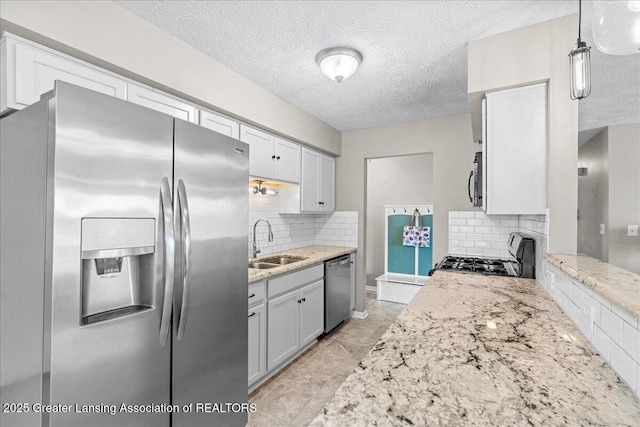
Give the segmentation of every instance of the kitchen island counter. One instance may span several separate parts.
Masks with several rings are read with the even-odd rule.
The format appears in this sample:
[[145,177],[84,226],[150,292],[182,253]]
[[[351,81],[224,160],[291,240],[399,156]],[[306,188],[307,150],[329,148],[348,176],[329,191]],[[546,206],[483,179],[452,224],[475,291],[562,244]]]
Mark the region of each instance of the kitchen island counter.
[[631,390],[614,372],[535,280],[454,273],[437,271],[314,419],[312,426],[421,425],[619,425],[636,426],[640,424],[640,403]]

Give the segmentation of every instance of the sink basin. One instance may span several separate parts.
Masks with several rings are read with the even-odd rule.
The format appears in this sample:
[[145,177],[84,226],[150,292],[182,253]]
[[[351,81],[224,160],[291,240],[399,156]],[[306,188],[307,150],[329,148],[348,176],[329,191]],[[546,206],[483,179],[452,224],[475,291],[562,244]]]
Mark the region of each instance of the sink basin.
[[278,264],[269,263],[261,262],[252,262],[248,264],[248,268],[253,269],[268,269],[275,268],[281,266]]
[[270,258],[262,259],[261,262],[265,263],[281,265],[285,265],[301,261],[307,258],[297,257],[274,257]]

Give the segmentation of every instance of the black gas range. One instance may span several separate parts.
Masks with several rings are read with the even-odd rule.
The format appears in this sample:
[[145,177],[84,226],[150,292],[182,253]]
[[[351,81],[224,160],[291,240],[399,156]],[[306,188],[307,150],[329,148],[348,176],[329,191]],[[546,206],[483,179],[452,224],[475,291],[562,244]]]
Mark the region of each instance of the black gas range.
[[451,271],[465,273],[475,273],[489,275],[518,277],[535,279],[535,242],[533,238],[521,233],[511,233],[509,237],[508,244],[509,252],[515,259],[503,259],[455,256],[446,256],[428,273],[431,275],[438,270]]

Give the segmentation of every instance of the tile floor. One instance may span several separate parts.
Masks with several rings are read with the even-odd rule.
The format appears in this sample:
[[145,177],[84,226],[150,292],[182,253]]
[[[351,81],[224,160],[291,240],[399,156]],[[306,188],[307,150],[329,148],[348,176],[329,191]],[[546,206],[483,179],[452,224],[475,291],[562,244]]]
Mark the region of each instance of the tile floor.
[[250,394],[249,403],[256,403],[257,412],[249,414],[248,427],[266,426],[271,427],[289,426],[294,427],[306,426],[317,414],[327,401],[392,323],[406,305],[387,302],[377,301],[374,293],[367,293],[368,316],[365,320],[349,319],[326,336],[264,384]]

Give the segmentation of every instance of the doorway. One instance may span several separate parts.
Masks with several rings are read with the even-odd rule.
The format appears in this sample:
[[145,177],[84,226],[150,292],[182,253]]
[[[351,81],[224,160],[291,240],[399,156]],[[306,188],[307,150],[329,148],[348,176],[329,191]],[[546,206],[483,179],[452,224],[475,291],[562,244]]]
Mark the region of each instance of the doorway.
[[376,286],[375,278],[384,273],[384,260],[385,246],[384,232],[385,228],[384,223],[385,216],[384,205],[403,204],[431,204],[433,199],[433,153],[421,153],[409,155],[366,159],[366,164],[365,253],[366,283],[368,290],[374,290]]

